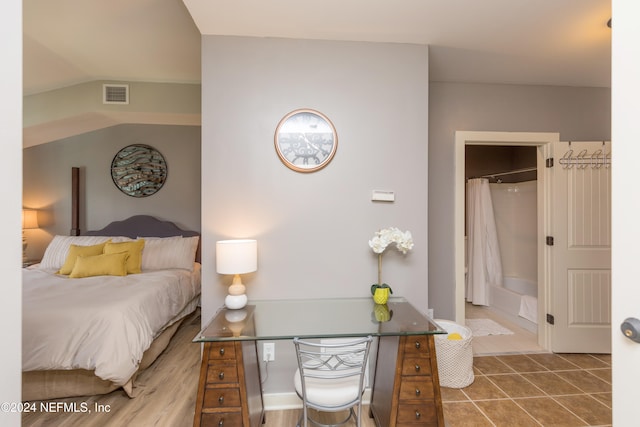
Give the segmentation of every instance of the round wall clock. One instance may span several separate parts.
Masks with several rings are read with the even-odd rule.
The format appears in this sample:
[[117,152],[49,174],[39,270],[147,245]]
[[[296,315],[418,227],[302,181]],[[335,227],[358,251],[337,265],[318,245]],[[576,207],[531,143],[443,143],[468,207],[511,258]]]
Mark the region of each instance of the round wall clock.
[[313,172],[321,169],[327,165],[333,158],[337,149],[338,140],[335,128],[329,119],[320,112],[309,109],[299,109],[291,112],[282,118],[275,131],[275,149],[282,162],[291,169],[298,172]]
[[111,164],[111,175],[114,183],[119,190],[128,195],[134,197],[147,197],[157,192],[163,185],[167,176],[167,165],[165,160],[161,153],[151,146],[140,144],[134,144],[121,149],[114,157]]

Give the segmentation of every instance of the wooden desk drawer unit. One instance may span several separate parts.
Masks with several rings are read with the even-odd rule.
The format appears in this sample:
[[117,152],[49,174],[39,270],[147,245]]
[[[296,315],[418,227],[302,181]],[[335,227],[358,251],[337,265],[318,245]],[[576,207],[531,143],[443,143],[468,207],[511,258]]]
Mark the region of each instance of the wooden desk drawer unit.
[[238,383],[238,376],[237,367],[235,361],[231,364],[219,361],[214,363],[210,363],[208,367],[206,379],[207,384],[215,384]]
[[433,426],[438,425],[436,413],[434,405],[427,402],[419,404],[400,404],[398,409],[397,422],[395,425],[398,427],[411,426]]
[[413,375],[424,375],[431,376],[431,366],[430,359],[426,357],[425,358],[409,357],[405,356],[405,358],[402,362],[402,375],[408,376]]
[[400,390],[399,399],[404,401],[409,400],[432,400],[434,396],[433,384],[431,378],[419,379],[404,378],[400,386]]
[[256,400],[254,396],[256,392],[260,393],[260,376],[257,361],[257,353],[254,342],[206,342],[204,347],[194,422],[194,427],[245,427],[256,426],[260,424],[263,416],[262,399],[258,398],[259,404],[255,405]]
[[240,391],[238,386],[233,388],[205,388],[203,406],[205,408],[239,408],[241,405]]
[[[398,427],[429,427],[444,426],[444,422],[438,377],[434,338],[430,335],[422,336],[380,337],[376,365],[376,372],[374,393],[372,397],[371,412],[379,426]],[[395,372],[390,372],[389,368],[395,365]]]
[[238,413],[219,413],[221,414],[213,413],[215,414],[203,413],[202,416],[202,425],[220,427],[242,427],[243,425],[242,414]]
[[403,345],[405,354],[410,355],[416,355],[424,357],[430,357],[429,340],[427,336],[405,336]]
[[212,342],[208,345],[209,350],[205,349],[203,354],[203,358],[205,358],[211,362],[218,360],[234,360],[235,362],[236,357],[235,350],[235,346],[233,342]]

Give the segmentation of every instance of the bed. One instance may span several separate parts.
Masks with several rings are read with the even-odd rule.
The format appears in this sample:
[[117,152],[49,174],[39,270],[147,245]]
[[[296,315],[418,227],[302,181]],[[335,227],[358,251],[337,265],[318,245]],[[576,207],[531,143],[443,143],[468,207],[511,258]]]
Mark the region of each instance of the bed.
[[144,215],[138,215],[81,236],[55,236],[47,248],[40,264],[23,269],[23,375],[22,398],[26,401],[103,394],[121,388],[131,397],[135,397],[135,380],[138,373],[152,364],[166,347],[182,321],[198,308],[200,289],[199,236],[197,232],[179,229],[175,224]]

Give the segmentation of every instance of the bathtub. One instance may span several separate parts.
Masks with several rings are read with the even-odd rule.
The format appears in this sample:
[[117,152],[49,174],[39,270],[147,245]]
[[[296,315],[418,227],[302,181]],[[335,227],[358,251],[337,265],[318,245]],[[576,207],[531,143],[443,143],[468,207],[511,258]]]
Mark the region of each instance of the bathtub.
[[[521,305],[522,297],[526,295],[537,299],[537,283],[529,280],[515,277],[503,277],[504,287],[494,285],[490,286],[490,308],[499,314],[506,317],[510,321],[534,333],[537,333],[537,324],[523,317],[519,316]],[[535,300],[528,298],[529,303],[537,304]]]

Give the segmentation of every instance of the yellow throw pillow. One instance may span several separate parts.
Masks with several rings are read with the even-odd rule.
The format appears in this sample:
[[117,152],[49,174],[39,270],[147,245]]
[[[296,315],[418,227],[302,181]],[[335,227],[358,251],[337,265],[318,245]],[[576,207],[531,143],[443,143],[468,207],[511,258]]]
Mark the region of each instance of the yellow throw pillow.
[[86,277],[107,275],[118,276],[125,276],[127,273],[127,265],[128,252],[120,252],[122,253],[105,254],[89,256],[82,256],[78,257],[72,270],[69,276],[71,278],[81,278]]
[[141,273],[142,253],[145,243],[144,239],[136,239],[138,240],[113,243],[107,243],[104,248],[104,254],[110,254],[114,253],[127,252],[129,255],[127,262],[127,274],[132,274]]
[[76,260],[79,256],[88,256],[99,255],[103,253],[104,247],[110,240],[99,244],[88,246],[84,246],[72,244],[70,245],[65,262],[57,273],[59,274],[66,275],[70,274],[75,264]]

